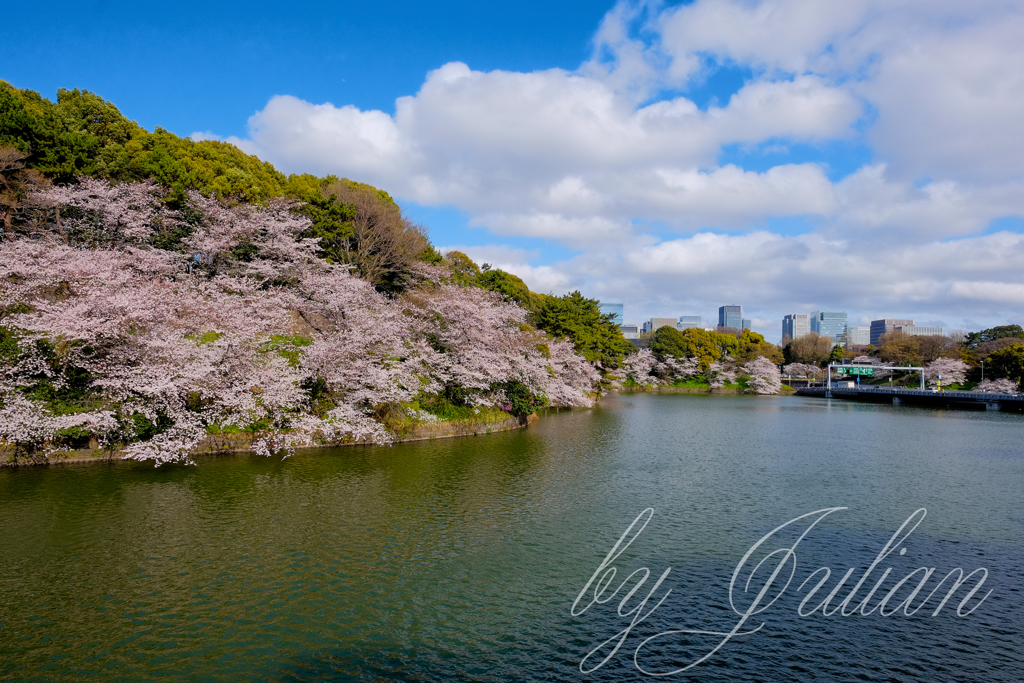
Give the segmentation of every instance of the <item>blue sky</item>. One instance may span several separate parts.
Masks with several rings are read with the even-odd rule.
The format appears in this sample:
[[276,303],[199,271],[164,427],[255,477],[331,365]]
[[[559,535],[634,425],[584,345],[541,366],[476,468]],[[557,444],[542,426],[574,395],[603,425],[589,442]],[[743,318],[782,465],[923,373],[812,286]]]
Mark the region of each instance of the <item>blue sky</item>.
[[46,13],[31,3],[11,3],[4,8],[5,24],[20,27],[4,37],[2,78],[53,98],[58,88],[84,88],[101,94],[149,129],[157,125],[182,135],[206,129],[224,136],[246,134],[246,120],[276,94],[290,94],[313,102],[331,102],[393,112],[395,98],[416,91],[428,71],[450,61],[464,61],[482,69],[530,70],[555,67],[575,68],[587,57],[589,40],[609,3],[571,0],[555,3],[524,0],[513,2],[456,1],[440,3],[401,1],[306,3],[256,2],[177,2],[169,4],[88,0],[47,3]]
[[577,287],[592,297],[625,302],[627,320],[697,313],[712,321],[719,304],[739,302],[768,339],[778,339],[784,313],[845,309],[856,323],[880,317],[906,317],[955,329],[1024,321],[1024,52],[1024,6],[992,0],[964,5],[950,0],[850,0],[840,5],[799,0],[696,0],[690,3],[641,2],[404,2],[305,4],[180,3],[159,7],[120,2],[51,3],[45,15],[24,2],[4,9],[7,25],[18,26],[0,47],[0,77],[53,98],[59,86],[92,89],[148,128],[231,141],[289,172],[335,173],[375,184],[394,194],[411,217],[427,225],[434,242],[518,273],[536,290],[560,293]]

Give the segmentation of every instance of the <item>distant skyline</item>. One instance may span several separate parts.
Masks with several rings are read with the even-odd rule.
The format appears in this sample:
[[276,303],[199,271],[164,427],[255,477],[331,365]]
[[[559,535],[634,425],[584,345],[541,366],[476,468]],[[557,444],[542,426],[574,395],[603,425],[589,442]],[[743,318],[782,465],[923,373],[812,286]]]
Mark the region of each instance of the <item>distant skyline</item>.
[[174,10],[113,1],[13,5],[4,11],[12,30],[0,47],[0,77],[53,98],[59,86],[94,90],[149,129],[159,125],[179,134],[230,140],[288,172],[333,173],[371,183],[391,192],[413,218],[427,225],[434,243],[518,274],[536,291],[560,293],[576,288],[599,300],[624,302],[627,321],[695,314],[714,322],[721,304],[741,303],[755,330],[776,340],[785,313],[846,309],[851,326],[882,318],[914,318],[919,325],[971,330],[1024,320],[1024,4],[1000,1],[851,0],[842,4],[787,0],[697,0],[681,4],[655,2],[333,3],[326,8],[268,3],[176,3]]

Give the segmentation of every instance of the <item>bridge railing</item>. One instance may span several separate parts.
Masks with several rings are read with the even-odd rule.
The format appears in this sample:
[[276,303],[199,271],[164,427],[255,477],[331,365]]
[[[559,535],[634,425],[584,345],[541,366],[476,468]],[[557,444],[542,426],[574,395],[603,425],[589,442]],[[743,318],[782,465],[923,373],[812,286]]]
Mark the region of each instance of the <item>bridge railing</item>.
[[[940,395],[958,398],[969,398],[979,400],[986,400],[1013,399],[1020,400],[1024,399],[1024,393],[1005,393],[977,392],[957,390],[949,391],[938,391],[914,389],[899,387],[872,387],[850,388],[844,387],[840,388],[832,387],[832,393],[836,392],[853,394],[860,393],[900,393],[910,395]],[[826,387],[815,387],[824,390]]]

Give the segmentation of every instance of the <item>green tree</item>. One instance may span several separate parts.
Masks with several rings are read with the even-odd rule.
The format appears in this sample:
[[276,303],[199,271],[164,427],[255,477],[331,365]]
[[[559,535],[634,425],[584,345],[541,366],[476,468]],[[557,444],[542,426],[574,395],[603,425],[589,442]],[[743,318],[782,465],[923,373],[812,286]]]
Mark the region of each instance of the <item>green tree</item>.
[[661,358],[668,356],[679,358],[684,358],[688,357],[689,347],[688,339],[680,332],[674,328],[669,326],[658,327],[651,337],[649,347],[652,353]]
[[1024,382],[1024,344],[1018,344],[993,352],[986,361],[986,374],[991,373],[993,377],[1004,377],[1015,381],[1019,388]]
[[492,269],[488,264],[484,264],[482,271],[477,277],[477,282],[480,287],[501,294],[508,300],[513,301],[534,314],[538,312],[543,301],[543,297],[537,293],[531,292],[523,280],[515,275],[499,269]]
[[979,344],[1003,338],[1015,338],[1024,339],[1024,328],[1018,325],[1005,325],[986,329],[978,332],[970,332],[965,335],[964,343],[968,348],[972,349],[976,348]]
[[250,202],[288,195],[289,180],[271,165],[227,143],[215,141],[194,141],[158,128],[151,133],[122,115],[114,105],[87,91],[60,89],[55,103],[32,91],[18,89],[0,80],[0,145],[10,145],[27,154],[26,164],[58,183],[72,182],[77,175],[122,181],[133,181],[153,178],[180,193],[192,188],[208,195],[239,198]]
[[844,355],[844,351],[843,347],[837,344],[833,346],[829,360],[828,358],[829,363],[839,363],[843,361]]
[[616,369],[624,357],[636,351],[636,347],[624,338],[619,327],[612,322],[612,316],[601,314],[598,300],[585,298],[578,290],[561,297],[546,296],[534,317],[536,326],[554,336],[567,338],[573,342],[576,351],[589,361],[598,363],[603,369]]
[[740,344],[735,336],[696,328],[688,328],[682,331],[666,326],[655,331],[650,343],[650,351],[661,357],[669,355],[679,358],[696,358],[705,371],[711,364],[736,351]]
[[737,361],[743,363],[751,361],[759,357],[765,357],[776,365],[780,365],[785,361],[782,352],[777,346],[766,341],[764,337],[760,334],[745,328],[737,338],[737,348],[732,354]]
[[523,420],[540,408],[548,404],[547,398],[542,394],[535,394],[521,381],[512,379],[499,385],[504,391],[508,404],[508,411],[518,419]]
[[479,266],[469,257],[461,251],[449,251],[444,256],[443,264],[448,270],[450,274],[450,278],[453,283],[465,286],[476,286],[481,273]]

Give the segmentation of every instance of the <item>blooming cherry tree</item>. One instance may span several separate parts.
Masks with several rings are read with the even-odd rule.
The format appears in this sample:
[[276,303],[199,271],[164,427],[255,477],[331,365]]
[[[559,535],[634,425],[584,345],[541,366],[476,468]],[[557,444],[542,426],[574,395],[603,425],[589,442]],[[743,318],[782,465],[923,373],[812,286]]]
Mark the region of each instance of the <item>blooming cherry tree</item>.
[[749,374],[748,390],[758,394],[778,394],[782,384],[779,368],[767,358],[760,356],[742,366],[743,370]]
[[1016,393],[1018,390],[1018,384],[1012,380],[1005,378],[987,379],[979,383],[973,390],[985,393]]
[[[162,189],[152,184],[115,185],[84,179],[76,186],[50,189],[36,198],[37,205],[52,208],[31,235],[0,242],[0,299],[5,302],[0,323],[0,443],[47,454],[87,437],[111,448],[122,444],[128,457],[164,462],[184,461],[210,433],[241,432],[253,434],[253,448],[266,454],[309,444],[347,441],[388,442],[393,437],[375,416],[379,406],[411,402],[420,396],[459,387],[474,405],[507,405],[510,381],[556,405],[589,406],[599,373],[564,341],[553,339],[526,324],[526,311],[488,291],[442,283],[437,270],[425,265],[417,270],[418,283],[404,296],[388,298],[347,270],[316,257],[317,241],[301,238],[310,223],[283,200],[260,206],[224,203],[191,192],[187,212],[168,210]],[[160,247],[165,230],[177,230],[179,252]],[[42,395],[76,397],[67,401],[32,399]]]
[[925,368],[925,375],[927,383],[931,386],[935,386],[941,381],[944,385],[955,384],[963,384],[966,380],[967,364],[961,360],[948,358],[939,358],[929,363]]

